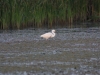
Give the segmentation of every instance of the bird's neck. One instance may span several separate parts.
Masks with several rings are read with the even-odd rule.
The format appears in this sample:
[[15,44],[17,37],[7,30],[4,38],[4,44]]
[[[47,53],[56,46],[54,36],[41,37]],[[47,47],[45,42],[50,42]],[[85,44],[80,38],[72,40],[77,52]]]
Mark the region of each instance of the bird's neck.
[[52,32],[53,35],[56,35],[54,34],[56,33]]

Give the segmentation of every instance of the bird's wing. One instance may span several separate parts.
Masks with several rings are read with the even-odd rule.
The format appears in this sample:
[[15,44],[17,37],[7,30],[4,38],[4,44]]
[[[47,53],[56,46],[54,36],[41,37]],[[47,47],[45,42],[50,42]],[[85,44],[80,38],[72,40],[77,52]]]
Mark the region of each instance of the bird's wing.
[[39,37],[48,36],[48,37],[52,36],[52,33],[50,32],[43,34]]

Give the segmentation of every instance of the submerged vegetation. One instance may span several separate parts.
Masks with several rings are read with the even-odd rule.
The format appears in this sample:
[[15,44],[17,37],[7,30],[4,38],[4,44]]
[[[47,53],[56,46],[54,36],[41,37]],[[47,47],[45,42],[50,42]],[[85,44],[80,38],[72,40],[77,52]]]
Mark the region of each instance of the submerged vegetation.
[[19,29],[29,27],[53,27],[55,25],[70,25],[75,22],[84,22],[88,21],[95,22],[100,21],[100,0],[1,0],[0,3],[0,29]]

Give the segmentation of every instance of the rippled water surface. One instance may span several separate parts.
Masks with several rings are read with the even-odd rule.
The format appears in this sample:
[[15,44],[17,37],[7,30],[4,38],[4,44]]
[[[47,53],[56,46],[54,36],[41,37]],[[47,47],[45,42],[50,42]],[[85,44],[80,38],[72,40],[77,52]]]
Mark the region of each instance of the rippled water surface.
[[100,75],[100,28],[98,27],[96,28],[77,28],[65,29],[67,28],[59,29],[55,29],[56,31],[56,37],[51,39],[47,40],[40,38],[40,35],[49,31],[51,30],[49,29],[34,29],[19,30],[7,31],[0,31],[0,75]]

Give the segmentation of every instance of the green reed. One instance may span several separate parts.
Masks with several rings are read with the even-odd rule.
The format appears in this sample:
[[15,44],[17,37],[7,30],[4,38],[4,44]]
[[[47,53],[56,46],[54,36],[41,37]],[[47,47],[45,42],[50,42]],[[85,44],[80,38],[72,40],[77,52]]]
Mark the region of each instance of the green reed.
[[61,25],[70,25],[74,23],[75,22],[83,22],[87,21],[96,22],[100,21],[100,0],[1,0],[0,3],[0,29],[20,29],[28,27],[39,27],[37,28],[44,27],[53,27],[53,26],[58,24]]

